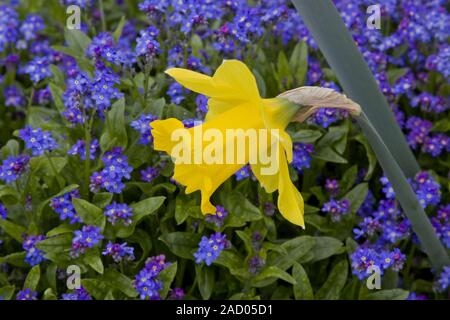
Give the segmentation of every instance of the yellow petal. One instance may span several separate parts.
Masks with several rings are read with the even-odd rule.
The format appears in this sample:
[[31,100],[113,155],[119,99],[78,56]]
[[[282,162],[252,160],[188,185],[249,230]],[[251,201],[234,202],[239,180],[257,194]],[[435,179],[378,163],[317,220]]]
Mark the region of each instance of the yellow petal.
[[177,68],[172,68],[165,71],[165,73],[169,75],[185,87],[195,92],[200,93],[209,97],[217,96],[224,93],[222,92],[230,89],[223,86],[221,87],[216,85],[212,77],[196,72],[187,69]]
[[292,223],[300,226],[303,228],[305,227],[304,220],[304,202],[302,197],[300,193],[294,185],[290,179],[288,167],[284,152],[280,152],[280,161],[279,184],[278,189],[279,193],[278,202],[278,208],[280,212],[286,219]]
[[152,129],[151,132],[154,139],[154,149],[160,151],[164,151],[170,155],[173,148],[178,142],[172,139],[172,134],[176,129],[180,129],[184,128],[183,123],[177,119],[173,118],[163,120],[156,120],[151,122],[150,125]]

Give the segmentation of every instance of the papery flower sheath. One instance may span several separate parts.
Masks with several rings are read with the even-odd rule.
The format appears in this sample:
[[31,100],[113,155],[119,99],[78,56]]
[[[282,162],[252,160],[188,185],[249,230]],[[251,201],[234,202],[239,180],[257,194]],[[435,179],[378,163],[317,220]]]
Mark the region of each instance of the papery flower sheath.
[[[258,152],[268,152],[277,160],[277,172],[264,172],[265,165],[259,162],[251,163],[252,171],[266,191],[270,193],[279,190],[278,209],[287,220],[297,225],[304,227],[304,204],[302,196],[290,179],[288,165],[292,160],[292,142],[285,129],[300,107],[284,98],[262,99],[259,93],[255,78],[245,64],[236,60],[225,60],[212,77],[185,69],[171,68],[165,72],[178,82],[189,89],[209,97],[208,105],[209,109],[204,123],[200,125],[202,130],[213,129],[219,130],[225,136],[226,129],[254,129],[258,130],[263,129],[271,130],[270,139],[258,139]],[[163,120],[154,120],[151,124],[155,150],[164,151],[171,155],[175,162],[174,180],[186,186],[186,194],[199,190],[202,196],[201,207],[203,214],[212,214],[216,213],[216,207],[210,203],[210,198],[216,189],[233,174],[243,167],[246,163],[227,164],[185,163],[177,163],[176,158],[172,152],[177,142],[172,140],[172,134],[175,130],[184,128],[182,122],[173,118]],[[247,143],[247,148],[245,157],[247,163],[254,156]],[[229,148],[236,145],[227,140],[224,144],[222,152],[227,153]],[[186,130],[193,135],[195,127]]]

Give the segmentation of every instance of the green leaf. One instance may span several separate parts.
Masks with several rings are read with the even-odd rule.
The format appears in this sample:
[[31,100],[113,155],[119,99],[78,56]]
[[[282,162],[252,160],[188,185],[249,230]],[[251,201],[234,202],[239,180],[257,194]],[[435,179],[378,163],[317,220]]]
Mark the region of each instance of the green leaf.
[[67,252],[70,251],[72,242],[73,235],[70,233],[66,233],[62,234],[59,234],[59,235],[47,238],[37,243],[36,242],[36,247],[46,253],[57,253],[59,254],[63,252]]
[[103,209],[104,208],[111,203],[111,202],[113,198],[113,194],[106,192],[101,192],[103,193],[98,193],[94,194],[93,200],[93,204],[98,207]]
[[98,300],[103,300],[107,294],[108,294],[109,290],[107,283],[101,280],[97,279],[81,279],[81,283],[88,293]]
[[232,251],[228,250],[223,250],[220,254],[218,258],[214,261],[214,264],[219,265],[225,267],[229,270],[231,274],[236,275],[240,275],[241,273],[240,269],[242,266],[242,260],[237,254]]
[[322,133],[319,130],[301,129],[300,130],[296,132],[291,135],[293,142],[312,143],[313,143],[321,137],[322,137]]
[[367,183],[363,183],[356,186],[341,198],[346,199],[350,202],[350,212],[354,213],[360,208],[364,201],[367,195],[368,191],[368,185]]
[[18,267],[26,267],[29,265],[24,261],[26,256],[26,252],[16,252],[11,254],[10,254],[3,257],[0,257],[0,263],[5,263]]
[[104,281],[106,281],[109,285],[125,294],[127,296],[131,298],[135,298],[138,294],[133,285],[133,281],[129,278],[123,274],[114,269],[106,269],[105,273],[103,277]]
[[293,286],[294,296],[296,300],[310,300],[314,299],[313,290],[310,283],[309,278],[306,272],[301,264],[295,263],[292,270],[292,276],[297,283]]
[[344,193],[348,191],[352,187],[356,180],[357,176],[357,165],[354,165],[345,171],[339,183],[339,186],[340,192]]
[[157,278],[162,282],[163,286],[163,288],[159,291],[161,299],[165,299],[166,298],[170,289],[170,287],[176,275],[177,271],[177,262],[175,262],[160,272],[160,273]]
[[404,300],[408,297],[409,293],[409,291],[408,291],[396,288],[398,289],[382,290],[376,292],[370,293],[366,296],[367,301],[368,300]]
[[19,153],[19,144],[16,140],[12,139],[11,139],[1,148],[0,149],[0,157],[5,158],[6,158],[9,156],[17,156]]
[[46,237],[50,237],[66,233],[71,233],[76,230],[76,227],[74,225],[66,224],[62,224],[54,228],[47,232]]
[[85,200],[78,198],[73,198],[72,203],[77,213],[85,224],[97,226],[104,229],[105,222],[106,220],[101,209]]
[[13,238],[21,243],[22,243],[23,240],[22,236],[26,231],[27,230],[23,227],[9,221],[8,220],[0,219],[0,226],[4,231],[6,233]]
[[[40,157],[31,158],[30,163],[31,170],[37,175],[45,175],[49,177],[55,177],[55,173],[60,174],[68,162],[67,158],[63,157],[52,157],[51,160],[52,164],[47,157],[42,156]],[[55,170],[52,170],[54,166]]]
[[289,62],[290,69],[294,74],[297,81],[296,86],[300,86],[304,85],[305,79],[307,73],[308,67],[308,47],[306,42],[302,41],[296,45],[291,55]]
[[209,300],[212,294],[214,288],[215,282],[215,274],[214,269],[208,267],[196,265],[196,271],[198,283],[198,287],[201,295],[204,300]]
[[348,264],[347,260],[343,260],[338,262],[331,271],[327,279],[320,289],[316,292],[315,298],[321,300],[335,300],[339,299],[341,291],[344,287],[347,280],[348,270]]
[[317,150],[313,153],[313,157],[322,160],[329,162],[336,163],[344,164],[348,162],[347,160],[340,155],[330,147],[325,147],[325,148]]
[[129,226],[119,226],[116,233],[118,237],[125,238],[129,237],[133,233],[136,226],[142,219],[151,214],[155,214],[162,205],[166,197],[161,196],[157,197],[151,197],[130,206],[133,211],[132,222]]
[[115,139],[115,146],[119,146],[126,150],[128,139],[125,122],[125,99],[121,98],[111,105],[111,110],[107,113],[106,118],[106,123],[104,131],[100,139],[100,145],[102,150],[104,151],[113,146],[110,146],[112,140]]
[[286,272],[275,266],[269,266],[265,268],[264,268],[259,274],[252,279],[252,286],[257,287],[263,287],[269,285],[279,279],[283,280],[293,285],[297,283],[296,282],[295,280],[291,275]]
[[40,267],[41,266],[37,265],[30,270],[25,280],[23,287],[23,289],[29,288],[30,289],[33,291],[36,291],[40,278]]
[[185,232],[174,232],[172,233],[163,234],[158,239],[165,243],[170,250],[176,255],[183,258],[192,260],[194,259],[193,254],[196,250],[199,242],[201,238],[201,234],[196,234]]
[[352,138],[362,144],[365,149],[366,153],[366,156],[368,160],[368,165],[367,172],[364,180],[368,180],[372,176],[373,172],[376,167],[377,161],[376,156],[370,145],[367,140],[363,135],[358,135]]
[[[64,103],[62,99],[62,96],[64,92],[62,89],[55,84],[54,83],[50,83],[49,87],[52,95],[53,101],[54,102],[56,107],[60,113],[66,110],[65,109]],[[58,70],[60,69],[58,68],[57,68]]]
[[13,297],[15,290],[15,286],[13,285],[9,285],[0,288],[0,297],[2,297],[4,301],[5,300],[11,300],[12,296]]
[[238,192],[234,192],[230,193],[222,193],[221,195],[224,206],[229,214],[228,218],[225,221],[225,227],[239,227],[244,226],[247,222],[251,221],[255,221],[261,219],[262,215],[258,207],[254,205],[244,196]]
[[44,291],[43,298],[41,299],[46,300],[58,300],[57,296],[54,293],[52,289],[53,288],[48,288]]
[[282,270],[286,270],[292,266],[296,261],[308,253],[314,247],[315,243],[314,237],[308,236],[302,236],[286,241],[281,246],[287,253],[285,256],[276,252],[272,252],[268,255],[267,264],[268,265],[276,266]]
[[104,267],[99,253],[95,251],[92,251],[87,254],[86,254],[84,258],[84,262],[89,265],[92,269],[101,274],[103,274],[104,270]]
[[68,29],[66,28],[64,32],[65,36],[65,39],[70,49],[71,49],[75,52],[76,52],[80,55],[84,55],[85,52],[91,41],[91,40],[86,34],[79,30],[75,29]]
[[322,260],[328,258],[333,255],[337,254],[342,253],[343,247],[343,243],[339,240],[335,238],[331,237],[319,237],[315,236],[315,244],[311,251],[314,256],[310,262],[314,262]]
[[118,41],[121,36],[123,29],[124,26],[126,22],[126,17],[124,16],[122,16],[120,21],[115,30],[113,33],[113,37],[116,42]]

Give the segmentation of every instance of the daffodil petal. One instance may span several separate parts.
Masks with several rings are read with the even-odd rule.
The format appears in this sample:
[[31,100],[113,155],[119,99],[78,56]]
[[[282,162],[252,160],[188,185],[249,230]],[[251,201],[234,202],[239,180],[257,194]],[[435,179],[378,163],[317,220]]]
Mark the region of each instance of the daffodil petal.
[[170,155],[173,148],[178,142],[172,139],[172,134],[175,130],[179,129],[183,129],[184,127],[183,123],[177,119],[173,118],[163,120],[156,120],[151,122],[150,125],[152,129],[151,131],[154,141],[154,149],[160,151],[164,151]]
[[200,93],[206,96],[211,97],[221,95],[223,91],[227,91],[227,88],[222,86],[222,87],[216,85],[212,77],[196,72],[190,70],[179,68],[172,68],[165,71],[165,73],[174,78],[177,82],[181,84],[185,87],[195,92]]
[[284,152],[280,152],[280,164],[279,181],[278,190],[279,194],[278,201],[278,208],[280,212],[286,219],[292,223],[300,226],[305,229],[304,216],[304,202],[302,197],[300,193],[297,189],[292,182],[290,178],[288,167],[286,159]]

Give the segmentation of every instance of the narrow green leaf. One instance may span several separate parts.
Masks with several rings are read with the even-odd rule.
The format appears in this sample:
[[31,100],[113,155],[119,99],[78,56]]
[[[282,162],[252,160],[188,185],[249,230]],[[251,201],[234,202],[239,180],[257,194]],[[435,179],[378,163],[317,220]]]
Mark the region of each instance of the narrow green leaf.
[[293,287],[294,295],[296,300],[312,300],[314,297],[312,288],[307,274],[302,265],[295,263],[293,267],[292,273],[292,277],[295,279],[296,283]]
[[41,266],[37,265],[30,270],[26,278],[24,283],[23,288],[24,289],[28,288],[34,291],[35,291],[39,282],[40,278],[40,267]]
[[391,289],[389,290],[381,290],[376,292],[370,293],[366,296],[367,300],[404,300],[408,297],[409,293],[408,291],[401,289]]
[[347,260],[342,260],[334,266],[329,275],[327,279],[320,289],[316,292],[315,298],[321,300],[335,300],[339,299],[341,291],[344,287],[347,280],[348,270],[348,264]]
[[204,300],[209,300],[213,291],[215,282],[215,274],[214,269],[208,267],[196,265],[196,270],[198,283],[198,287],[201,295]]

